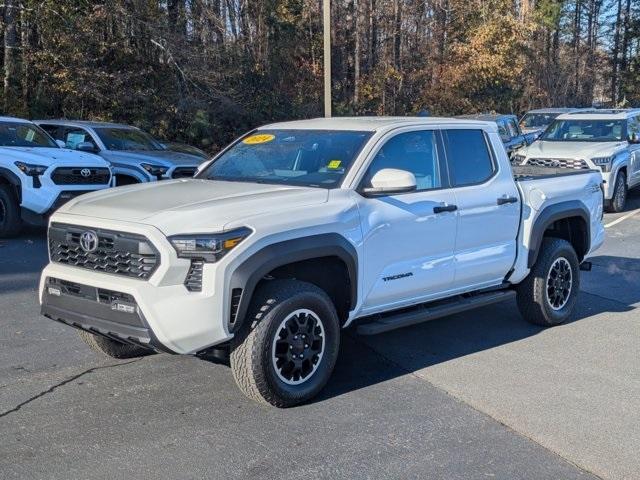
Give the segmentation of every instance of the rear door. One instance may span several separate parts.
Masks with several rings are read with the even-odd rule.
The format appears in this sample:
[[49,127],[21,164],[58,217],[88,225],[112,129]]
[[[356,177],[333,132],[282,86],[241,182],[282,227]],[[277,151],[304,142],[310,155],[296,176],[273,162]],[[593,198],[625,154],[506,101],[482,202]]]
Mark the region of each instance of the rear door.
[[516,254],[516,240],[520,219],[520,198],[509,166],[505,168],[501,166],[485,132],[479,129],[450,129],[443,132],[445,141],[446,155],[458,209],[458,229],[454,251],[455,265],[454,286],[456,290],[476,289],[501,283],[505,276],[512,267]]

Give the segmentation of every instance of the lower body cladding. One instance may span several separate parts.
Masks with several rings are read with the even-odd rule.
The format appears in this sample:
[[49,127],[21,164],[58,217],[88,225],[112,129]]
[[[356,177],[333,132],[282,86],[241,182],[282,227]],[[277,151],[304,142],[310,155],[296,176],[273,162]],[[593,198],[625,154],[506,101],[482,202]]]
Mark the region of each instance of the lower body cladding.
[[43,271],[40,288],[41,313],[47,317],[65,324],[119,341],[155,350],[181,354],[195,354],[212,346],[229,341],[233,337],[228,331],[222,311],[222,305],[217,296],[188,291],[184,284],[172,285],[156,285],[144,280],[121,278],[117,275],[101,273],[51,262]]

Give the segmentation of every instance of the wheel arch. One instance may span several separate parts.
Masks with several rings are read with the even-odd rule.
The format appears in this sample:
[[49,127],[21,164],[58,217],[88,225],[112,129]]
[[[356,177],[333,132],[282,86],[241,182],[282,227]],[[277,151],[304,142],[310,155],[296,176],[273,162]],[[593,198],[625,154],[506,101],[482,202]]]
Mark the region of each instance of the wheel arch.
[[572,244],[581,262],[590,248],[591,235],[590,230],[590,212],[583,203],[577,200],[572,200],[551,205],[543,209],[535,221],[531,231],[531,240],[527,265],[530,269],[536,262],[544,237],[551,237],[563,238]]
[[[341,234],[329,233],[304,237],[275,243],[262,248],[244,261],[232,274],[228,294],[231,298],[231,311],[226,321],[230,331],[235,333],[242,325],[254,293],[261,282],[268,281],[269,277],[278,278],[294,278],[314,284],[326,291],[333,301],[343,298],[347,303],[347,312],[357,304],[357,251]],[[329,274],[337,272],[341,267],[347,278],[332,278]],[[347,319],[344,311],[341,320]],[[340,305],[336,305],[336,309],[340,312]]]
[[14,187],[14,192],[16,195],[19,204],[21,203],[22,191],[22,187],[20,178],[16,174],[10,170],[4,167],[0,167],[0,184],[6,184],[10,185]]

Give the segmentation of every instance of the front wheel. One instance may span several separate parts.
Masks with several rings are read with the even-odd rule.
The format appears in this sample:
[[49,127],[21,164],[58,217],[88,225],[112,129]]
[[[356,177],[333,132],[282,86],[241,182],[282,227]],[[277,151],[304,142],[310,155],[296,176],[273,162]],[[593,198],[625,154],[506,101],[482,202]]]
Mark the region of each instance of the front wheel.
[[580,283],[578,258],[572,245],[565,240],[557,238],[545,238],[536,262],[528,276],[517,288],[517,302],[522,316],[531,323],[546,327],[560,324],[566,321],[573,311],[579,290]]
[[22,222],[21,219],[19,203],[13,190],[10,185],[0,184],[0,238],[6,238],[14,236],[20,232]]
[[263,285],[255,294],[248,316],[233,342],[230,358],[231,368],[236,382],[243,393],[255,401],[279,407],[290,407],[308,400],[317,395],[327,382],[334,368],[338,355],[340,335],[340,325],[334,305],[324,291],[312,284],[293,280],[272,280]]
[[616,177],[613,195],[611,200],[607,202],[607,211],[615,213],[621,213],[625,208],[628,189],[626,179],[626,175],[624,171],[620,171]]

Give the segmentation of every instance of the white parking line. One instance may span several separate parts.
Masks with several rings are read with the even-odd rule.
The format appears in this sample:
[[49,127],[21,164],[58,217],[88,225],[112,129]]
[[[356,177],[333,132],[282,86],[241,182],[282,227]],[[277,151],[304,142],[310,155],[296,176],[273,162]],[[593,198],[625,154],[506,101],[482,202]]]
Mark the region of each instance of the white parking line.
[[640,212],[640,208],[636,210],[632,211],[617,219],[609,223],[604,225],[605,229],[613,226],[629,218],[630,218],[639,212]]

